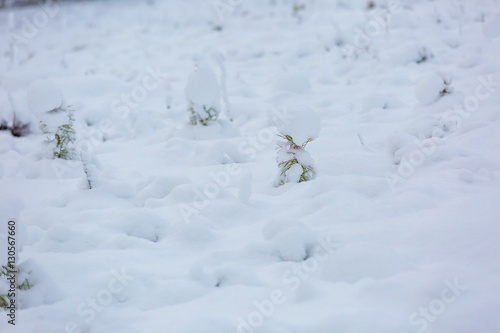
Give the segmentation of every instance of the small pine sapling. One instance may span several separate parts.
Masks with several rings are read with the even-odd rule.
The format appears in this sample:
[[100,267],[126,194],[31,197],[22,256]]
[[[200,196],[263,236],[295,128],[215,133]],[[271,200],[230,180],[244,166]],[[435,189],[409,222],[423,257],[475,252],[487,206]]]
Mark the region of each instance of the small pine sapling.
[[54,132],[50,131],[47,125],[42,120],[40,123],[40,128],[45,135],[46,133],[47,137],[46,142],[53,146],[53,157],[68,160],[75,159],[75,147],[74,149],[75,135],[76,133],[73,127],[74,117],[72,111],[68,109],[67,114],[67,122],[58,126]]
[[[0,267],[0,279],[5,277],[6,279],[11,276],[12,272],[17,272],[14,274],[19,274],[19,268],[14,265],[10,263]],[[8,294],[0,293],[0,308],[6,310],[10,303],[10,299]],[[23,282],[16,284],[16,289],[25,291],[31,289],[33,286],[26,277]]]
[[305,149],[306,145],[314,139],[310,138],[307,141],[300,145],[296,144],[290,135],[279,134],[279,137],[286,141],[278,141],[278,156],[277,160],[279,169],[279,173],[276,182],[276,186],[280,186],[288,182],[296,182],[298,183],[314,179],[316,173],[314,167],[314,163],[308,152]]
[[293,182],[298,183],[315,179],[316,173],[314,166],[314,162],[310,155],[304,148],[319,135],[321,124],[320,118],[313,110],[303,109],[305,110],[287,112],[288,116],[283,124],[278,125],[279,136],[282,140],[278,140],[278,154],[277,161],[279,170],[275,184],[276,186],[280,186],[288,182]]

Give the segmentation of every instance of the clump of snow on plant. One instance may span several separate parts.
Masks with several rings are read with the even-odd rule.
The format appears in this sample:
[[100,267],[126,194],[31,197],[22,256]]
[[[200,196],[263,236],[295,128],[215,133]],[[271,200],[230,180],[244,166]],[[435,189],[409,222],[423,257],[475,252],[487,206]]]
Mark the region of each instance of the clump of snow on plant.
[[189,77],[186,89],[186,95],[188,102],[188,106],[190,114],[190,122],[193,124],[198,124],[207,125],[209,122],[214,121],[218,118],[220,111],[220,105],[221,89],[215,73],[211,68],[211,67],[205,64],[197,68]]
[[321,129],[321,120],[318,114],[312,109],[305,108],[303,109],[294,109],[286,111],[286,119],[282,123],[278,124],[278,130],[281,134],[290,136],[294,139],[293,142],[298,145],[302,145],[308,141],[312,141],[318,137]]
[[46,133],[55,133],[61,125],[68,122],[68,113],[62,93],[56,86],[49,81],[45,80],[37,80],[29,84],[26,95],[26,99],[29,109],[34,117],[35,117],[42,132]]
[[76,134],[73,126],[74,118],[73,111],[66,106],[61,91],[50,82],[42,80],[37,80],[30,84],[27,92],[26,99],[33,116],[37,118],[39,127],[42,133],[46,135],[45,145],[43,147],[44,155],[64,159],[72,159],[76,157],[75,154],[74,144],[76,139]]
[[450,80],[442,77],[442,76],[435,73],[431,73],[426,75],[419,80],[415,88],[415,96],[419,103],[425,106],[433,103],[439,100],[441,97],[450,92]]

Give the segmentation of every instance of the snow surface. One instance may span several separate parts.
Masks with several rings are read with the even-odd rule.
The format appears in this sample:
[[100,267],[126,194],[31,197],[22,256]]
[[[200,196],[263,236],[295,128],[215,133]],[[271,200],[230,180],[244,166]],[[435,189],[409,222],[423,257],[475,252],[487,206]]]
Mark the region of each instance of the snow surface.
[[[375,1],[371,11],[366,0],[296,1],[281,0],[229,1],[176,0],[162,1],[110,1],[66,2],[53,8],[26,7],[0,11],[0,116],[34,121],[35,112],[58,106],[60,97],[47,83],[28,93],[36,80],[51,81],[74,112],[78,145],[94,186],[89,191],[82,161],[47,160],[41,150],[44,135],[36,132],[20,139],[0,130],[0,259],[5,260],[5,221],[17,217],[22,273],[34,283],[32,290],[20,291],[16,326],[8,325],[6,316],[0,309],[0,331],[28,333],[78,332],[93,333],[244,333],[452,333],[499,333],[500,289],[500,179],[500,76],[499,1]],[[223,55],[231,118],[225,114],[209,126],[189,126],[185,89],[195,64],[210,63],[218,82],[223,82],[215,59]],[[318,174],[314,180],[275,187],[277,129],[285,120],[300,119],[294,126],[298,140],[316,139],[306,146]],[[430,85],[422,88],[425,104],[416,99],[415,88],[427,73],[450,73],[453,93],[438,97]],[[287,118],[287,111],[315,111],[298,118]],[[212,87],[199,86],[198,90],[211,96]],[[35,16],[38,27],[26,26]]]

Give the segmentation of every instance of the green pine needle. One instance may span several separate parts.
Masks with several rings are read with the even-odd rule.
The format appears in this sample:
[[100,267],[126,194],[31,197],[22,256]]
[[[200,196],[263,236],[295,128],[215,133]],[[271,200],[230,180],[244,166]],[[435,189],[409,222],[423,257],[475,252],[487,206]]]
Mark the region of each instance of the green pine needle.
[[212,107],[208,108],[205,106],[203,106],[203,109],[206,114],[206,116],[201,116],[196,112],[195,111],[192,105],[189,109],[190,117],[190,123],[193,125],[197,125],[198,123],[204,126],[206,126],[211,122],[216,121],[219,115],[219,113],[216,109]]

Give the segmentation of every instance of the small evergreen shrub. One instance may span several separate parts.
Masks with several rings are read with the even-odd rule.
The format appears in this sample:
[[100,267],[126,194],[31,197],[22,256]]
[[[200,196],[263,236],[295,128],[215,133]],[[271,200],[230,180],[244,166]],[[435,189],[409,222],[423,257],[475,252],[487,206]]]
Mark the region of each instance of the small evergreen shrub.
[[321,120],[318,114],[313,110],[306,107],[286,111],[287,115],[278,126],[278,135],[282,140],[277,141],[278,149],[277,163],[279,171],[275,182],[275,186],[280,186],[288,182],[300,183],[314,179],[316,175],[313,160],[305,148],[309,143],[318,137],[321,129]]
[[[7,278],[9,275],[9,271],[18,271],[17,275],[18,273],[19,275],[19,268],[14,266],[11,264],[5,264],[7,265],[2,265],[0,269],[0,279]],[[29,281],[26,277],[22,283],[17,283],[16,288],[18,290],[28,290],[32,288],[33,286]],[[1,294],[0,292],[0,308],[7,309],[7,308],[9,304],[9,299],[8,294]]]
[[307,141],[300,145],[296,144],[293,138],[289,135],[280,134],[279,137],[285,141],[278,141],[278,157],[277,159],[279,170],[275,185],[280,186],[288,182],[294,182],[298,183],[314,179],[316,173],[314,167],[314,163],[308,152],[305,149],[306,145],[314,139],[310,138]]
[[68,160],[74,159],[76,156],[74,145],[76,139],[75,138],[76,133],[73,127],[74,120],[73,111],[70,110],[66,111],[58,111],[61,112],[67,112],[67,122],[62,124],[58,126],[53,133],[47,125],[47,124],[40,120],[40,128],[45,135],[47,136],[46,143],[52,146],[53,153],[53,157]]

